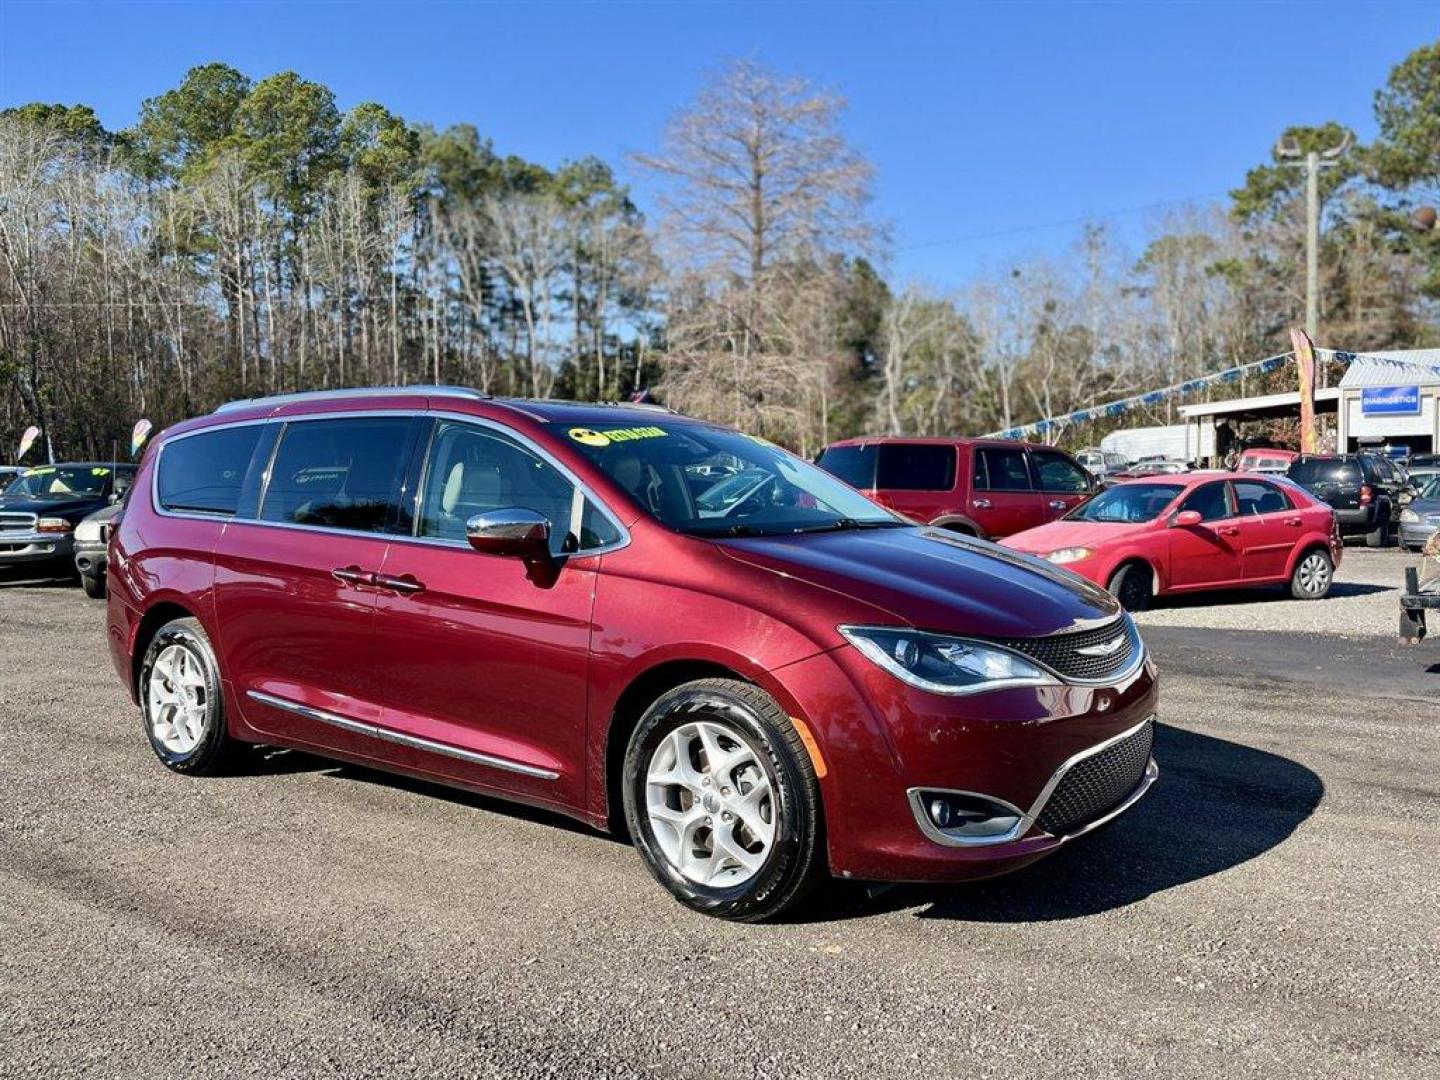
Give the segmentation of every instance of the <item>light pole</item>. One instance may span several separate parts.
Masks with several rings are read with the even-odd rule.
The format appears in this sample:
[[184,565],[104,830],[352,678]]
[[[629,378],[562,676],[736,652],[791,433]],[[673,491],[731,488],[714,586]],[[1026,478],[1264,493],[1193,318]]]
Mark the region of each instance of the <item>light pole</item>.
[[1287,135],[1278,141],[1274,149],[1275,156],[1284,164],[1304,168],[1306,172],[1306,198],[1307,220],[1306,251],[1306,307],[1305,328],[1312,341],[1317,337],[1319,300],[1318,257],[1320,207],[1318,178],[1320,169],[1334,167],[1353,141],[1351,133],[1346,131],[1340,143],[1324,150],[1303,152],[1296,136]]

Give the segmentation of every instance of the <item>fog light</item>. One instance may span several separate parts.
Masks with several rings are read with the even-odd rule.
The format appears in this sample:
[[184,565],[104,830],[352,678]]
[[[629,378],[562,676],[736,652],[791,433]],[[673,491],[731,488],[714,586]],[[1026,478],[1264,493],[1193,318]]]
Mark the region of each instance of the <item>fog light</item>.
[[937,837],[958,843],[983,843],[1009,839],[1023,818],[1022,812],[1004,801],[973,793],[937,791],[912,792],[917,815],[923,815],[922,824],[928,824]]
[[944,799],[936,798],[931,801],[929,807],[930,817],[938,827],[943,829],[948,827],[952,819],[952,813],[949,805]]

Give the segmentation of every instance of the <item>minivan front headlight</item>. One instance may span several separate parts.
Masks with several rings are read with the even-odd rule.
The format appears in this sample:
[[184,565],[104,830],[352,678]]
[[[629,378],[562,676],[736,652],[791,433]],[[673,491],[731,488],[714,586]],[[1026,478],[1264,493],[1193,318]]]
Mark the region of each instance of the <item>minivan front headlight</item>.
[[866,657],[908,684],[933,693],[949,695],[965,695],[1009,687],[1048,685],[1058,682],[1054,677],[1021,655],[1004,648],[976,640],[891,627],[841,626],[839,632]]
[[1412,509],[1403,509],[1400,515],[1400,521],[1407,523],[1418,523],[1420,520],[1418,513]]

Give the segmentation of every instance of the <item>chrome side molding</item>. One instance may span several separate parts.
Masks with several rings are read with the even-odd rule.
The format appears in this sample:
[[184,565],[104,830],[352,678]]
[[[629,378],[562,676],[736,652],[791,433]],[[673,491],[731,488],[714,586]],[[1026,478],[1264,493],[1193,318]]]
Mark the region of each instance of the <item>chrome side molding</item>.
[[246,691],[247,697],[264,704],[346,731],[492,768],[540,779],[555,781],[559,776],[558,772],[416,736],[360,721],[274,695],[251,689]]

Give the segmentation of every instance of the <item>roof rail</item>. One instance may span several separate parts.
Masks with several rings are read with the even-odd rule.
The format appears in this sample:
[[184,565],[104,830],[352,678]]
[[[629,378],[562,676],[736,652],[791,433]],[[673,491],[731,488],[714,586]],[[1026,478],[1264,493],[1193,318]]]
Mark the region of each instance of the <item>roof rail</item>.
[[222,404],[213,411],[217,414],[251,408],[340,399],[352,397],[387,396],[406,393],[468,398],[476,400],[488,400],[491,396],[473,388],[441,385],[409,385],[305,391],[236,400]]
[[658,403],[650,402],[638,402],[611,400],[597,401],[549,397],[498,397],[493,399],[498,404],[509,404],[520,406],[527,404],[573,406],[577,407],[626,408],[640,409],[678,415],[674,409]]

